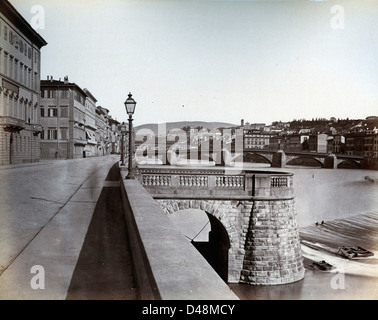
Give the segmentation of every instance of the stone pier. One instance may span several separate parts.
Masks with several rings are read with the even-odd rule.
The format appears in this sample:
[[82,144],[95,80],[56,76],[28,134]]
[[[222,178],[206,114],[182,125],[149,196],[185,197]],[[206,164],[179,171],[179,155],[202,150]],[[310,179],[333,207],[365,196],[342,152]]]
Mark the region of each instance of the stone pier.
[[170,214],[184,209],[201,209],[208,215],[212,230],[209,237],[209,242],[212,249],[219,251],[220,270],[225,270],[225,280],[230,283],[235,283],[239,282],[258,285],[265,285],[284,284],[298,281],[304,277],[304,269],[299,238],[299,229],[295,211],[293,187],[293,174],[279,172],[256,172],[246,171],[238,175],[231,176],[221,175],[216,171],[211,172],[178,170],[171,172],[168,179],[167,172],[150,172],[144,171],[139,178],[142,184],[152,195],[166,214]]

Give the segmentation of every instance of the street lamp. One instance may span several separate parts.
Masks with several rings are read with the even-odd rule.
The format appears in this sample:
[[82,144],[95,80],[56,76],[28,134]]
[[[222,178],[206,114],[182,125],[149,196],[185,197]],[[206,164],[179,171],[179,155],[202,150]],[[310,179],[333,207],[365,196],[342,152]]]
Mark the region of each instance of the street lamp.
[[120,124],[121,136],[121,166],[125,166],[125,160],[124,162],[125,155],[124,138],[124,137],[126,130],[126,125],[123,121],[121,125]]
[[129,116],[129,120],[128,118],[129,124],[129,155],[128,174],[125,179],[135,179],[133,172],[132,163],[133,146],[132,141],[132,132],[133,134],[132,127],[132,120],[133,122],[132,115],[133,115],[135,110],[136,104],[135,100],[132,98],[132,94],[130,92],[128,95],[128,99],[126,100],[124,104],[125,104],[126,111]]

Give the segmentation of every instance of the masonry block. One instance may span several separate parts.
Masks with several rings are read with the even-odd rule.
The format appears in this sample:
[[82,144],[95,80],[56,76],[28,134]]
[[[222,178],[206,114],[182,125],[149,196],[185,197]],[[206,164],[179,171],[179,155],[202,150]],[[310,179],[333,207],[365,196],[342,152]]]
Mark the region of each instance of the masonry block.
[[227,282],[232,283],[242,282],[250,284],[265,285],[283,284],[300,280],[304,277],[304,270],[299,239],[299,233],[293,199],[283,200],[232,201],[200,200],[157,200],[166,212],[173,212],[189,208],[200,209],[215,217],[223,226],[227,233],[229,242],[227,271],[228,269]]
[[329,154],[324,160],[324,168],[336,169],[337,167],[337,157],[333,154]]

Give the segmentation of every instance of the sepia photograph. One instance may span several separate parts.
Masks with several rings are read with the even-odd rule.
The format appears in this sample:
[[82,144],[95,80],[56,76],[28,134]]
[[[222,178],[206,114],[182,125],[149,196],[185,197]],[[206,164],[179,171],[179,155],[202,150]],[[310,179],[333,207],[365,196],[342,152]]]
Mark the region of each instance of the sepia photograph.
[[248,309],[253,301],[302,300],[378,300],[378,0],[0,0],[0,300],[119,300],[128,303],[136,316],[201,317],[216,315],[235,317]]

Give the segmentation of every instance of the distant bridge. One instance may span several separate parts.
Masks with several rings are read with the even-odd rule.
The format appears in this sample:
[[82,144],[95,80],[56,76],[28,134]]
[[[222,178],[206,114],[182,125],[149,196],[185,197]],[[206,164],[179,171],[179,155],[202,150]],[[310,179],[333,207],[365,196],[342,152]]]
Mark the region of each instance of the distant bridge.
[[301,163],[301,160],[312,160],[314,164],[318,164],[320,166],[324,168],[335,168],[346,166],[358,168],[362,168],[363,166],[364,157],[360,156],[354,156],[342,154],[329,154],[325,153],[303,152],[286,152],[280,151],[258,150],[244,150],[243,161],[249,161],[252,157],[256,156],[260,157],[264,159],[274,167],[283,167],[286,165]]
[[[356,156],[341,154],[318,153],[312,152],[291,152],[277,151],[258,149],[244,149],[242,154],[237,157],[237,153],[235,154],[234,150],[227,152],[231,158],[236,157],[235,161],[252,162],[259,161],[268,163],[273,167],[284,167],[287,165],[295,164],[302,165],[305,163],[315,165],[324,168],[341,168],[345,167],[354,168],[365,168],[365,161],[363,156]],[[176,164],[171,159],[179,159],[183,160],[183,158],[190,159],[200,160],[200,159],[212,161],[217,165],[220,166],[228,165],[225,152],[224,150],[216,152],[207,151],[203,151],[200,149],[189,149],[185,150],[176,150],[176,152],[170,152],[168,149],[163,159],[162,151],[155,150],[155,157],[160,158],[164,164]]]

